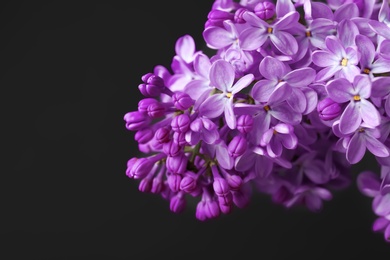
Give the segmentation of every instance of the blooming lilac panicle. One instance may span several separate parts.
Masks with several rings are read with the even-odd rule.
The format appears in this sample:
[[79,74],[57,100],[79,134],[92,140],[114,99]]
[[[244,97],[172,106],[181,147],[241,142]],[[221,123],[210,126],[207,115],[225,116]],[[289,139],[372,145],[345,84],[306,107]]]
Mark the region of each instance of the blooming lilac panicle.
[[388,1],[344,0],[315,1],[311,0],[215,0],[205,20],[202,36],[206,47],[215,52],[204,52],[196,48],[194,39],[189,35],[179,36],[174,47],[175,54],[169,68],[157,64],[152,71],[142,75],[137,89],[143,96],[136,110],[127,112],[123,117],[126,129],[133,132],[140,154],[127,161],[126,176],[139,182],[138,191],[158,194],[169,202],[170,211],[177,213],[183,212],[189,205],[188,196],[197,200],[194,209],[196,220],[205,221],[247,206],[254,192],[266,194],[276,203],[287,208],[301,206],[318,213],[333,196],[333,191],[347,188],[354,180],[351,170],[352,165],[361,163],[367,153],[374,156],[380,168],[378,173],[367,171],[360,174],[354,183],[358,190],[372,199],[372,211],[377,218],[372,224],[373,231],[382,233],[385,240],[390,242],[390,7]]

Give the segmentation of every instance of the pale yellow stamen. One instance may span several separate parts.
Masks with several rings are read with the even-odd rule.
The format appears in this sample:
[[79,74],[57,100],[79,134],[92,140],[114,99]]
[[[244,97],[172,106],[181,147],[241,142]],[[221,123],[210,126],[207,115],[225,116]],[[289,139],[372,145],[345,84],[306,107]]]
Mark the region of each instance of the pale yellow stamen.
[[361,99],[359,95],[355,95],[354,97],[353,95],[353,100],[356,101],[360,101]]
[[344,58],[341,60],[341,65],[343,66],[347,66],[348,62],[348,59]]
[[269,35],[270,34],[273,32],[273,28],[272,27],[268,27],[267,32],[268,30]]
[[267,105],[263,107],[265,111],[269,111],[270,110],[270,106]]
[[306,31],[306,37],[311,37],[312,36],[310,31]]
[[278,132],[275,130],[273,130],[273,133],[275,136]]
[[232,93],[228,92],[227,94],[226,92],[226,97],[229,98],[233,97],[232,96]]

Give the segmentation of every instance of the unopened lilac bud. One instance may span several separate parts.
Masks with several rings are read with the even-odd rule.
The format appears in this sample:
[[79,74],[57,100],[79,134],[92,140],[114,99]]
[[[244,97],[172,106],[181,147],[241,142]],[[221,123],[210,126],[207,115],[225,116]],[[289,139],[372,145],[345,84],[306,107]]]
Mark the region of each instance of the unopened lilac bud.
[[186,114],[180,114],[172,119],[171,126],[173,131],[182,133],[187,131],[189,128],[191,122],[190,117]]
[[139,158],[134,157],[130,159],[129,159],[127,163],[126,175],[130,178],[133,178],[134,176],[133,172],[132,170],[135,163],[138,159]]
[[134,164],[132,168],[133,178],[136,179],[142,179],[146,177],[150,172],[151,171],[154,164],[155,163],[147,158],[139,158]]
[[157,129],[155,133],[155,139],[158,143],[162,144],[163,143],[167,143],[170,139],[170,130],[168,128],[164,127]]
[[179,110],[186,110],[191,107],[194,103],[194,101],[187,93],[181,92],[175,92],[172,96],[172,101],[175,107]]
[[182,150],[182,147],[180,146],[172,140],[168,142],[163,144],[163,150],[165,154],[171,157],[174,157],[179,155]]
[[227,179],[226,177],[229,186],[231,190],[239,190],[242,185],[243,181],[241,177],[237,175],[227,175]]
[[139,184],[139,191],[144,192],[150,192],[152,186],[151,179],[147,177],[147,178],[142,179]]
[[221,207],[221,205],[224,206],[228,206],[232,204],[232,193],[230,192],[225,195],[223,196],[218,196],[218,202]]
[[188,160],[187,156],[184,155],[186,154],[180,154],[180,155],[173,157],[168,157],[166,161],[166,164],[168,171],[174,174],[182,174],[186,171]]
[[183,146],[187,144],[187,142],[185,138],[186,134],[185,132],[174,132],[173,137],[173,141],[177,143],[181,146]]
[[234,22],[240,24],[240,23],[244,23],[246,22],[244,18],[243,19],[243,14],[248,11],[247,10],[246,8],[239,8],[235,11],[234,16]]
[[199,201],[196,208],[196,212],[195,215],[198,220],[203,221],[207,220],[206,210],[205,206],[205,202],[203,201]]
[[184,176],[181,181],[180,184],[180,190],[181,190],[187,193],[191,193],[196,189],[197,185],[197,180],[196,180],[190,176]]
[[235,158],[243,154],[247,149],[247,142],[246,138],[240,135],[235,135],[237,136],[234,136],[230,143],[229,142],[228,149],[229,155],[234,158]]
[[168,184],[170,188],[173,192],[178,192],[180,189],[180,184],[182,180],[182,176],[178,174],[172,174],[167,177]]
[[211,26],[223,26],[223,21],[228,20],[232,20],[234,15],[231,13],[226,11],[214,9],[209,12],[207,17],[209,22],[208,25]]
[[319,114],[319,116],[322,120],[327,121],[332,120],[338,117],[341,113],[341,105],[330,98],[326,98],[318,102],[317,106],[317,110]]
[[165,85],[163,79],[158,76],[151,73],[150,73],[143,75],[142,79],[144,83],[140,84],[138,88],[143,95],[147,97],[155,97],[159,96],[165,87]]
[[129,112],[124,115],[124,119],[126,122],[126,124],[125,125],[128,130],[135,131],[139,130],[146,127],[150,122],[151,119],[140,112],[136,111],[132,111],[134,112]]
[[267,20],[273,17],[275,13],[275,5],[271,2],[265,1],[257,4],[254,9],[254,13],[260,18],[263,20]]
[[183,212],[186,206],[186,202],[185,198],[181,192],[180,192],[174,196],[170,199],[170,210],[175,213],[178,213]]
[[164,187],[163,182],[161,178],[155,177],[157,178],[154,178],[152,182],[151,193],[157,194],[162,192],[163,188]]
[[229,214],[232,210],[232,204],[227,205],[221,204],[219,204],[220,209],[223,214]]
[[237,130],[241,132],[240,133],[244,134],[248,133],[252,130],[253,126],[253,117],[249,115],[240,115],[237,119]]
[[135,135],[134,138],[138,143],[143,144],[147,143],[148,142],[153,138],[154,134],[153,130],[149,128],[145,128],[145,129],[138,130]]
[[138,111],[143,113],[147,113],[148,112],[148,108],[150,105],[158,103],[158,101],[156,99],[152,98],[143,98],[145,99],[141,99],[138,103]]
[[227,182],[224,178],[216,177],[218,178],[214,178],[213,187],[214,191],[217,196],[223,196],[229,193],[230,191],[230,190],[229,186]]
[[206,200],[205,202],[205,206],[206,216],[209,218],[215,218],[219,216],[220,214],[220,210],[218,202],[216,200],[212,199],[213,200]]
[[243,208],[247,206],[249,204],[250,200],[250,193],[240,190],[238,191],[232,191],[233,199],[234,204],[239,208]]
[[152,118],[158,118],[164,116],[165,112],[166,112],[166,108],[165,108],[164,104],[157,102],[156,103],[149,105],[147,109],[147,114]]

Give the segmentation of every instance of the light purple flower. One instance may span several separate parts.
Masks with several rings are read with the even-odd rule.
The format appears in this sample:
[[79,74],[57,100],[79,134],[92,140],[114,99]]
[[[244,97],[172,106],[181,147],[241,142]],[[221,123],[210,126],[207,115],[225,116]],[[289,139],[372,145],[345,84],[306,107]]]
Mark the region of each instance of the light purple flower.
[[380,124],[380,115],[378,111],[375,107],[369,100],[371,93],[371,81],[369,77],[365,75],[359,75],[354,78],[353,83],[344,78],[339,78],[331,81],[326,85],[326,89],[331,99],[341,104],[344,103],[349,102],[342,114],[340,120],[340,131],[344,134],[348,134],[357,130],[362,122],[363,121],[369,127],[374,128]]
[[297,147],[298,141],[297,137],[294,133],[294,129],[291,125],[283,123],[279,123],[272,127],[264,133],[259,144],[266,147],[268,155],[271,157],[280,157],[283,151],[283,147],[287,149],[294,149]]
[[209,118],[215,118],[219,116],[223,113],[227,124],[231,129],[235,129],[236,125],[236,116],[233,111],[233,101],[234,95],[246,87],[252,82],[254,78],[254,74],[248,74],[239,79],[236,83],[235,81],[235,74],[234,69],[230,63],[226,61],[222,60],[216,60],[212,65],[210,72],[210,77],[211,85],[223,93],[216,93],[207,98],[199,107],[199,111],[202,116]]

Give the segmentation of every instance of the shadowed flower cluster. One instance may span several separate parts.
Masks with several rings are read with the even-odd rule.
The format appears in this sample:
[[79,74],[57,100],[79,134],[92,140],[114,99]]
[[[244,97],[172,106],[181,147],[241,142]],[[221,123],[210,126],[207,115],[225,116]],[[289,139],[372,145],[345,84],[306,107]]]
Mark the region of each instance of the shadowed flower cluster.
[[205,22],[203,38],[212,55],[196,49],[194,38],[186,34],[177,40],[171,67],[155,66],[153,71],[143,75],[138,89],[144,97],[138,104],[138,110],[125,113],[124,118],[126,128],[134,132],[142,156],[131,158],[127,164],[126,176],[139,181],[139,191],[158,194],[168,201],[172,211],[178,213],[184,211],[191,196],[196,202],[195,218],[203,221],[231,212],[235,207],[240,208],[247,206],[254,192],[266,194],[276,203],[288,208],[302,206],[314,212],[320,211],[325,201],[332,200],[333,192],[347,188],[354,179],[350,172],[351,166],[360,162],[368,152],[375,157],[382,173],[364,172],[357,177],[356,185],[363,194],[373,198],[373,211],[378,217],[372,230],[383,232],[386,241],[390,241],[390,76],[390,9],[388,1],[363,0],[334,0],[322,1],[300,0],[215,0]]

